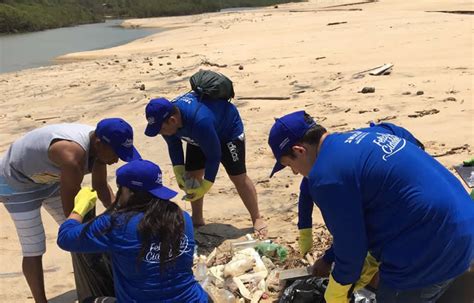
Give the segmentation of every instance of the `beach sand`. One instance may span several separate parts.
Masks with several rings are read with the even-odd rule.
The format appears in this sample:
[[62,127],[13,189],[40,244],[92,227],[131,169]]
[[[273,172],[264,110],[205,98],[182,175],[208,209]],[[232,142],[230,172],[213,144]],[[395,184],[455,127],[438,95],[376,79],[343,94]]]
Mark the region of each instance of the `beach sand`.
[[[233,80],[236,94],[235,104],[239,110],[245,125],[247,145],[247,170],[257,189],[261,211],[269,225],[269,234],[275,241],[296,247],[297,194],[301,178],[293,175],[287,168],[269,181],[269,174],[274,162],[266,140],[274,118],[298,109],[305,109],[330,131],[344,131],[367,126],[370,121],[387,121],[409,128],[426,146],[426,150],[453,172],[452,166],[471,157],[474,144],[473,113],[473,24],[471,15],[434,12],[472,10],[471,1],[411,1],[384,0],[374,3],[338,6],[350,1],[312,1],[251,10],[177,17],[127,20],[124,27],[163,27],[169,30],[121,46],[103,50],[70,54],[58,58],[63,64],[4,74],[0,74],[0,127],[1,131],[0,152],[5,151],[11,142],[29,130],[48,124],[64,122],[77,122],[95,125],[101,118],[122,117],[134,125],[136,145],[143,156],[160,164],[164,171],[164,182],[177,190],[164,140],[160,138],[147,138],[143,133],[145,127],[144,108],[150,98],[161,96],[171,98],[189,90],[188,78],[200,68],[221,71]],[[222,167],[215,183],[205,201],[206,230],[218,236],[206,236],[211,244],[221,243],[226,238],[239,238],[250,231],[252,221]],[[13,224],[4,207],[0,207],[0,297],[3,302],[33,302],[27,285],[21,273],[21,251]],[[47,238],[47,252],[44,257],[45,281],[50,302],[72,302],[74,298],[74,282],[69,254],[60,250],[55,244],[58,227],[45,211],[43,217]],[[383,76],[371,76],[361,72],[385,63],[394,63],[392,74]],[[376,87],[373,94],[357,93],[365,86]],[[316,208],[312,219],[315,224],[323,222]],[[286,100],[256,100],[252,97],[278,97]],[[117,164],[109,169],[111,184],[115,184],[113,176]],[[190,210],[190,205],[179,201],[181,207]]]

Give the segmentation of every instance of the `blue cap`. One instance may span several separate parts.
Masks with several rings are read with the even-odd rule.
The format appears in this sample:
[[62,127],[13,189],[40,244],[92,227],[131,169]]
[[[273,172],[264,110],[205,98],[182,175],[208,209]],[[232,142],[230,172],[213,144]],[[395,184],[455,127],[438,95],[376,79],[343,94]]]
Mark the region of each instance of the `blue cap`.
[[130,162],[120,167],[116,172],[116,181],[119,186],[124,186],[136,191],[143,191],[148,192],[154,196],[161,199],[168,200],[176,196],[178,193],[162,185],[162,172],[159,166],[152,162],[151,161],[139,159]]
[[145,135],[152,137],[156,136],[160,132],[163,122],[170,116],[173,111],[174,106],[170,101],[165,98],[157,98],[151,100],[147,105],[145,111],[148,124],[145,131]]
[[316,124],[314,121],[308,123],[305,119],[305,111],[298,111],[286,115],[280,118],[275,119],[275,122],[270,131],[268,142],[277,161],[271,173],[270,178],[277,172],[286,167],[279,162],[281,157],[287,150],[293,146],[300,140],[301,140],[308,130]]
[[126,162],[142,158],[138,152],[133,145],[133,130],[131,126],[124,120],[120,118],[109,118],[101,120],[97,125],[95,132],[97,137],[102,141],[111,146],[114,151],[120,159]]

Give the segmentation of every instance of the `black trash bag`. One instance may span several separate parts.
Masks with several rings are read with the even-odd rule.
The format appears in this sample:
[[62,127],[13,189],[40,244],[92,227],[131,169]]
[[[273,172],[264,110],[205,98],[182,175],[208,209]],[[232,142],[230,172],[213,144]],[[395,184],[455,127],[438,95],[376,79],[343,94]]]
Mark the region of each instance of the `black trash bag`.
[[200,99],[205,98],[213,100],[231,100],[234,96],[234,91],[232,81],[224,75],[220,73],[208,70],[200,70],[192,75],[190,79],[190,84],[193,91],[197,93],[200,97]]
[[[79,302],[83,302],[87,299],[101,297],[115,297],[112,269],[112,264],[110,258],[107,254],[97,253],[71,253],[77,294]],[[95,217],[95,210],[88,213],[84,218],[84,222],[91,220]]]
[[[325,303],[324,295],[329,281],[329,278],[315,277],[304,279],[300,279],[295,281],[288,287],[284,291],[279,303]],[[375,294],[370,290],[363,288],[352,294],[350,301],[350,303],[376,303]]]
[[329,280],[328,278],[314,277],[304,279],[299,279],[293,282],[289,287],[285,289],[279,303],[325,303],[324,294]]

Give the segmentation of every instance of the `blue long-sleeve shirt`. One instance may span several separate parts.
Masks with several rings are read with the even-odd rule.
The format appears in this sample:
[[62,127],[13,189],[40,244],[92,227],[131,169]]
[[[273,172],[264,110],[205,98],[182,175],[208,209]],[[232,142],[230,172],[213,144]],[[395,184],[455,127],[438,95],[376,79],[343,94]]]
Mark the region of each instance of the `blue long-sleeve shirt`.
[[[141,247],[141,238],[137,231],[137,226],[143,217],[142,213],[133,216],[128,223],[116,226],[111,231],[104,234],[103,232],[110,224],[110,215],[101,215],[91,224],[90,228],[82,235],[85,225],[73,219],[66,220],[60,227],[57,242],[62,249],[74,252],[99,252],[108,253],[112,259],[115,291],[118,302],[170,302],[197,302],[201,303],[208,302],[207,295],[194,278],[192,270],[194,248],[195,244],[191,217],[183,211],[185,222],[185,233],[181,241],[180,254],[175,260],[175,264],[161,273],[159,256],[160,248],[159,238],[154,240],[142,259],[138,260]],[[119,217],[118,222],[124,222],[124,217]]]
[[[312,226],[313,199],[311,197],[310,190],[308,185],[307,178],[303,178],[300,185],[300,191],[298,203],[298,224],[297,222],[298,229],[302,229],[311,228]],[[422,143],[417,139],[406,129],[391,123],[382,122],[384,123],[377,124],[371,123],[370,127],[358,129],[359,131],[370,132],[375,132],[391,134],[403,138],[412,143],[422,148],[424,148]],[[331,263],[334,261],[334,255],[332,249],[331,249],[326,252],[324,259]]]
[[200,147],[206,157],[205,172],[204,179],[214,182],[219,166],[221,159],[221,145],[237,138],[244,133],[243,124],[237,109],[233,104],[224,100],[199,100],[197,95],[191,92],[177,98],[173,102],[180,111],[183,125],[174,136],[163,136],[168,145],[169,154],[173,165],[184,165],[184,154],[181,140]]
[[328,135],[322,143],[317,159],[308,177],[308,184],[312,199],[320,209],[326,224],[333,237],[334,268],[332,274],[335,280],[342,284],[355,283],[359,278],[365,257],[369,251],[380,263],[380,277],[387,285],[396,289],[410,289],[422,287],[450,279],[464,272],[469,266],[474,257],[474,204],[460,182],[445,168],[416,145],[403,138],[382,132],[373,132],[363,129],[349,132]]

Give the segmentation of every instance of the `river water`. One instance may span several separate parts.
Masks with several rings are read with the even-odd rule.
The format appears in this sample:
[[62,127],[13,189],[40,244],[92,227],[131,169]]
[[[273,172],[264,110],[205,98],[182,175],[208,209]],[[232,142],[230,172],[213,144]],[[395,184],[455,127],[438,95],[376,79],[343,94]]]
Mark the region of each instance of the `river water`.
[[132,29],[124,29],[119,26],[123,20],[108,20],[104,23],[97,23],[42,31],[38,32],[6,35],[0,35],[0,73],[17,71],[29,68],[44,66],[55,64],[53,60],[55,57],[69,53],[108,48],[127,43],[154,33],[161,31],[161,29],[148,29],[144,28]]

